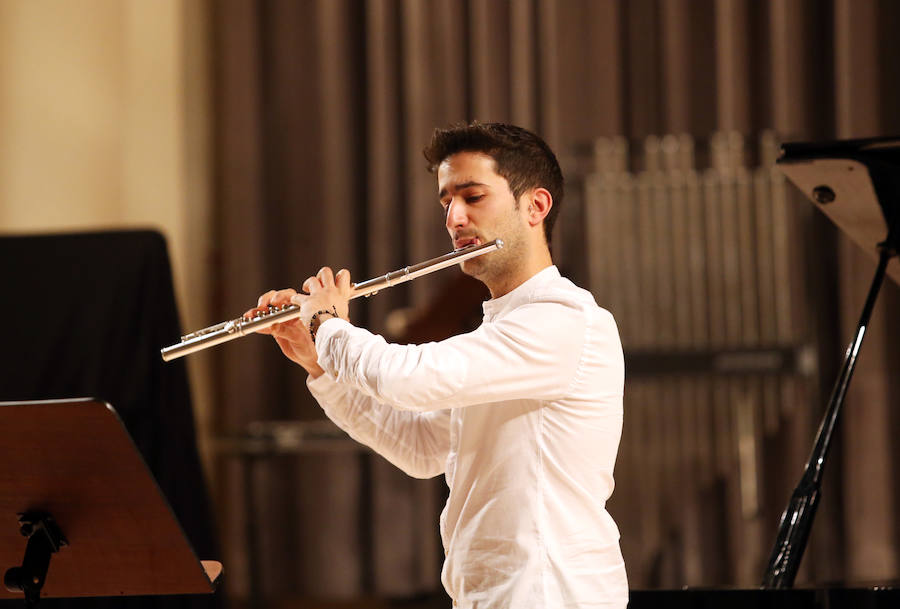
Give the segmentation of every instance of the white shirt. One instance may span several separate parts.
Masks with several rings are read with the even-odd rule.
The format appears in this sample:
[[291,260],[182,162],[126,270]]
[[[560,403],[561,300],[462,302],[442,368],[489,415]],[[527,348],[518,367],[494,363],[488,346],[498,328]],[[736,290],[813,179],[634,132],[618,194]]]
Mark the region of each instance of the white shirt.
[[329,417],[354,438],[374,449],[410,475],[423,478],[445,473],[450,493],[439,523],[446,557],[441,579],[455,606],[471,609],[530,608],[548,609],[626,607],[628,592],[617,527],[604,506],[613,489],[613,470],[622,428],[624,364],[617,328],[611,314],[597,306],[590,293],[575,286],[552,265],[500,298],[483,303],[484,321],[477,330],[436,343],[413,346],[387,344],[383,338],[340,319],[329,319],[318,329],[316,345],[323,375],[307,384]]

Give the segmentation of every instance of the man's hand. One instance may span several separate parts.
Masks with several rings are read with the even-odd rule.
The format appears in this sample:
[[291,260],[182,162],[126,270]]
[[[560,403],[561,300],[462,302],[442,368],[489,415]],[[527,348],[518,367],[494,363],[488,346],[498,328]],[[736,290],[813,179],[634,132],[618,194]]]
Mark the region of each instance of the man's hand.
[[[301,318],[277,324],[258,331],[259,334],[267,334],[273,336],[286,357],[300,365],[314,378],[318,378],[324,372],[317,362],[317,352],[309,334],[308,323]],[[296,290],[290,288],[281,290],[273,290],[265,293],[258,299],[258,306],[244,313],[244,318],[251,318],[258,313],[267,311],[269,306],[280,306],[290,304],[293,296],[297,295]]]
[[[308,278],[303,284],[303,288],[309,295],[300,294],[294,289],[273,290],[264,294],[259,298],[257,307],[246,312],[244,316],[249,318],[260,312],[265,312],[269,306],[279,306],[292,303],[301,307],[301,317],[287,322],[276,324],[257,333],[272,335],[286,357],[302,366],[315,379],[324,372],[317,362],[317,353],[310,334],[310,320],[319,311],[331,311],[336,310],[341,318],[349,320],[348,309],[348,302],[351,292],[350,273],[346,270],[340,270],[335,278],[330,268],[324,266],[316,276]],[[314,324],[315,328],[332,316],[319,313]]]
[[314,334],[320,324],[336,314],[341,318],[349,321],[349,302],[351,291],[350,273],[345,269],[340,270],[335,276],[330,267],[323,267],[316,276],[310,277],[303,283],[302,288],[309,295],[297,294],[291,298],[291,303],[301,307],[301,319],[306,320],[307,326],[312,322],[312,329]]

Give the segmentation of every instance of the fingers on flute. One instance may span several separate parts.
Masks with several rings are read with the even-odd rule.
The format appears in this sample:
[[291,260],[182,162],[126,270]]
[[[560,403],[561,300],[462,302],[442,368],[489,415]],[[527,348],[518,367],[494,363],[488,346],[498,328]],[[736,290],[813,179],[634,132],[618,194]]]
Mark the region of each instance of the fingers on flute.
[[264,328],[257,329],[256,333],[274,336],[276,338],[281,337],[293,342],[304,339],[304,335],[308,335],[308,331],[307,327],[301,319],[296,318],[284,322],[276,323]]
[[288,343],[304,345],[308,342],[311,342],[308,329],[300,320],[292,320],[287,322],[276,324],[268,328],[266,333],[273,335],[280,344],[284,341]]
[[317,355],[311,340],[306,344],[294,342],[276,336],[276,342],[286,356],[293,361],[303,366],[314,365],[317,360]]
[[317,275],[311,277],[307,278],[301,286],[302,290],[308,294],[311,294],[319,290],[323,286]]
[[335,276],[335,283],[338,288],[343,290],[349,288],[351,284],[351,278],[350,273],[348,269],[340,269]]
[[319,280],[323,287],[330,287],[335,284],[335,280],[333,272],[331,268],[327,266],[320,269],[316,276]]
[[266,306],[274,295],[276,294],[276,290],[270,290],[265,293],[259,297],[256,308],[260,308]]
[[279,306],[291,303],[291,298],[297,294],[296,290],[289,288],[281,290],[271,290],[262,295],[258,300],[257,307],[250,309],[243,314],[245,318],[252,317],[259,313],[265,312],[271,306]]
[[291,323],[279,324],[278,333],[279,336],[293,343],[301,345],[312,342],[310,336],[308,326],[298,319],[296,323]]

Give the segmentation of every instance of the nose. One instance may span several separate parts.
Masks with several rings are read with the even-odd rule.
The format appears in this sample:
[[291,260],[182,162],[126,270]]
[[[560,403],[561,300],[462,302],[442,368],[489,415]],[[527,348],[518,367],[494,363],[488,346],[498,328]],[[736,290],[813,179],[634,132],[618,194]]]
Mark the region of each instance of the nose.
[[450,202],[447,209],[446,225],[448,229],[452,229],[464,227],[467,224],[468,220],[464,201],[455,197]]

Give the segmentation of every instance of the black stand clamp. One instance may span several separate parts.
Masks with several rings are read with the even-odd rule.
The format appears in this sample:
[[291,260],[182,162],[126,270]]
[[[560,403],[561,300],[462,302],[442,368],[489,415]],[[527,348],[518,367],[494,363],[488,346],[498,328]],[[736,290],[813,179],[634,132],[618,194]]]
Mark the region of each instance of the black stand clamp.
[[[0,476],[0,574],[5,573],[5,588],[0,587],[0,607],[6,599],[21,599],[24,593],[27,607],[35,607],[39,600],[158,595],[211,594],[223,572],[221,562],[198,560],[145,462],[114,409],[108,403],[91,398],[0,403],[0,429],[16,429],[0,443],[0,462],[6,475]],[[19,531],[3,525],[3,511],[10,517],[19,511]],[[52,574],[47,578],[49,563],[55,552],[61,552],[53,561]],[[133,531],[153,531],[138,536]],[[27,538],[25,549],[20,534]]]
[[61,547],[69,544],[51,515],[36,511],[30,511],[19,515],[20,533],[28,539],[22,566],[9,568],[4,575],[4,586],[11,592],[25,592],[26,608],[37,607],[40,597],[40,593],[46,578],[52,553],[58,552]]

